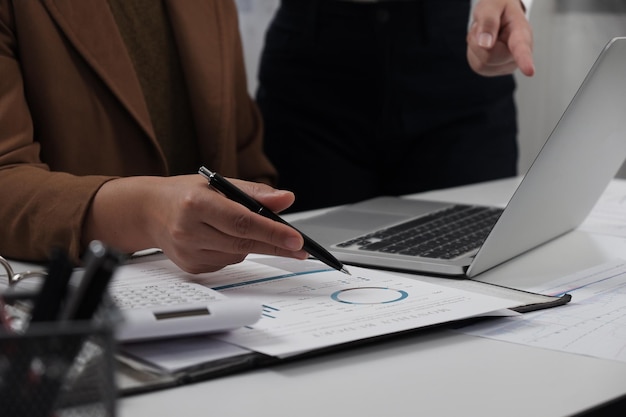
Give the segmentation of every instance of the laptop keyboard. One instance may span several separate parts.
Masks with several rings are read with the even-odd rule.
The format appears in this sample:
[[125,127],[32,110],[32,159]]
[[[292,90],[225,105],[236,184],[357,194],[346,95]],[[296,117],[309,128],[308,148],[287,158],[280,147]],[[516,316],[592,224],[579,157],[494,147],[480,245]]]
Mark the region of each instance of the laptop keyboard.
[[431,258],[452,259],[479,249],[503,210],[499,208],[462,205],[456,205],[409,221],[340,243],[337,247],[398,254]]

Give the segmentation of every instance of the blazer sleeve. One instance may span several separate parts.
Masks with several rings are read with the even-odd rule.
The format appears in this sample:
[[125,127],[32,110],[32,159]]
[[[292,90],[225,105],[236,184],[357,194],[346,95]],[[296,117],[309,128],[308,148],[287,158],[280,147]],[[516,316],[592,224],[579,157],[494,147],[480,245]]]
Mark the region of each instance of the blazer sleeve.
[[106,177],[79,177],[60,172],[51,172],[46,164],[42,163],[39,156],[40,146],[34,139],[35,133],[24,91],[21,66],[16,56],[15,36],[13,32],[11,6],[7,1],[0,1],[0,219],[0,254],[6,257],[31,261],[47,260],[53,247],[65,247],[76,263],[81,253],[80,238],[82,224],[91,200],[100,186],[110,178]]
[[[76,49],[80,39],[72,38],[72,47],[67,46],[67,36],[74,33],[50,20],[48,7],[55,2],[16,2],[0,0],[0,197],[0,254],[12,258],[33,261],[45,260],[54,247],[66,248],[74,260],[78,260],[82,252],[81,241],[82,227],[92,200],[102,184],[118,176],[167,174],[157,143],[141,127],[135,114],[122,105],[119,97],[94,70],[89,54]],[[276,176],[275,169],[263,153],[262,136],[263,127],[258,109],[248,93],[235,5],[232,1],[181,2],[172,0],[169,4],[184,49],[180,51],[186,64],[191,99],[199,132],[203,160],[225,175],[272,183]],[[19,21],[20,33],[16,34],[14,19]],[[70,7],[62,12],[69,13],[74,10]],[[103,36],[102,29],[93,36]]]

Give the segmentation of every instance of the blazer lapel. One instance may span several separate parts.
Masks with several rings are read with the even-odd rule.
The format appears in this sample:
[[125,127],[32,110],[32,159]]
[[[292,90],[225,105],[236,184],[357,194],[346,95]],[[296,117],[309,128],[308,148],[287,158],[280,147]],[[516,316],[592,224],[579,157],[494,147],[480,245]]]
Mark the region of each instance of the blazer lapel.
[[174,0],[165,0],[182,67],[188,88],[192,114],[195,124],[197,136],[202,139],[198,144],[204,160],[217,161],[216,155],[221,146],[215,142],[223,138],[228,128],[227,105],[224,101],[224,86],[227,82],[224,77],[229,73],[223,66],[225,50],[229,48],[220,25],[226,23],[221,20],[222,1]]
[[145,100],[131,60],[106,0],[43,0],[52,17],[71,43],[131,114],[150,138],[156,143],[156,139]]

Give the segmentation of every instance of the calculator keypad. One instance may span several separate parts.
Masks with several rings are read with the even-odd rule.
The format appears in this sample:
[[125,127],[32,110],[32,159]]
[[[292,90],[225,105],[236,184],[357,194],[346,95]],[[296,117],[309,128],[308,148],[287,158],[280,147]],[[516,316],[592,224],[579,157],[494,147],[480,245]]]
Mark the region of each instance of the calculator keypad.
[[201,285],[192,283],[176,283],[167,285],[154,285],[125,287],[117,289],[112,293],[112,299],[120,309],[133,309],[172,305],[187,304],[194,304],[216,299],[214,292]]

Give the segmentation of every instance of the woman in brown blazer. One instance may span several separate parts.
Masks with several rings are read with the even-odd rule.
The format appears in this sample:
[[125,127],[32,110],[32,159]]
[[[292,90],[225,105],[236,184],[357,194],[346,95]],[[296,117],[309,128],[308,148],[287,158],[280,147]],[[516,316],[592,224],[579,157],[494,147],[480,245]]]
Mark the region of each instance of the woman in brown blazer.
[[242,260],[250,252],[304,258],[302,237],[291,228],[256,215],[208,188],[205,180],[195,173],[201,164],[226,176],[246,179],[235,183],[273,210],[280,211],[294,202],[293,194],[266,186],[275,179],[276,172],[262,152],[261,119],[247,92],[236,11],[232,0],[0,0],[0,255],[30,261],[45,260],[53,247],[65,248],[77,262],[89,241],[98,239],[128,253],[156,246],[182,268],[190,272],[211,271]]

